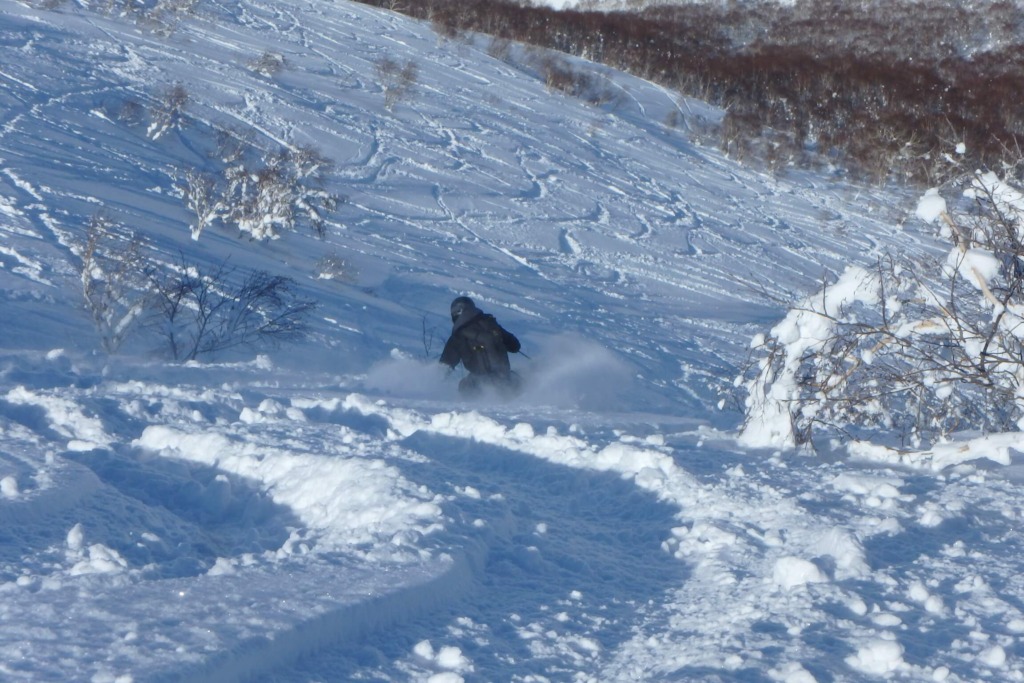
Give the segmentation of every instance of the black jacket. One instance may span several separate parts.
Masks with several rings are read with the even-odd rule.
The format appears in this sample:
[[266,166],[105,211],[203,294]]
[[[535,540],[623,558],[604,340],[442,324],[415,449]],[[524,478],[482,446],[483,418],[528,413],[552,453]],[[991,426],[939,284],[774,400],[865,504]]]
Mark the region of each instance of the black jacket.
[[471,374],[507,376],[511,371],[508,353],[519,352],[520,342],[515,336],[500,326],[493,316],[473,307],[468,309],[454,322],[452,333],[445,346],[439,361],[453,368],[461,362]]

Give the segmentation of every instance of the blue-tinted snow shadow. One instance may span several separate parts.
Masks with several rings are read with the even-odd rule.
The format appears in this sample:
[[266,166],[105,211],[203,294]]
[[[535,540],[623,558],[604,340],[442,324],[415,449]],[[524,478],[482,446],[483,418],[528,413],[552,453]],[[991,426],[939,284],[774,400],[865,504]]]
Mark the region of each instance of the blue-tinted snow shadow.
[[567,588],[586,591],[586,586],[573,586],[573,581],[592,581],[594,586],[602,586],[609,598],[627,600],[641,592],[645,600],[653,589],[677,587],[685,580],[686,567],[663,550],[660,543],[670,536],[670,529],[678,525],[678,509],[657,499],[618,474],[567,467],[498,446],[418,431],[402,442],[405,447],[428,456],[429,463],[407,462],[400,465],[408,477],[442,491],[456,487],[471,487],[480,495],[461,496],[454,502],[455,510],[467,524],[477,518],[486,520],[499,544],[512,541],[505,554],[492,546],[488,566],[491,570],[523,558],[522,548],[537,547],[525,556],[530,567],[542,567],[549,578],[564,577]]
[[[476,560],[474,585],[465,592],[470,598],[433,614],[367,637],[359,644],[347,643],[305,661],[303,673],[343,681],[371,669],[381,671],[410,655],[416,643],[426,639],[438,644],[456,644],[473,663],[472,681],[506,680],[511,667],[520,675],[565,675],[566,657],[539,654],[524,633],[534,624],[567,639],[575,635],[596,639],[606,653],[633,635],[640,608],[687,581],[688,565],[671,557],[660,545],[676,522],[677,508],[660,502],[618,475],[565,467],[510,450],[473,441],[419,432],[402,441],[404,447],[427,457],[426,462],[394,461],[406,477],[436,492],[454,496],[444,507],[448,521],[445,530],[424,540],[439,550],[464,547]],[[476,627],[455,628],[456,618],[468,619]]]
[[[0,473],[12,476],[19,482],[20,499],[0,509],[0,580],[16,578],[18,563],[68,562],[64,556],[68,532],[80,523],[88,544],[98,543],[114,550],[147,580],[202,575],[220,558],[279,549],[299,522],[290,509],[274,503],[258,483],[202,464],[161,457],[119,444],[85,451],[63,449],[69,438],[42,406],[0,400],[0,429],[7,421],[20,425],[39,441],[38,454],[0,455]],[[118,400],[96,397],[84,408],[90,418],[97,418],[114,434],[140,433],[148,423],[138,414],[130,414]],[[68,369],[63,355],[32,365],[22,358],[13,366],[18,373],[27,369],[40,386],[87,386],[91,374],[82,378],[76,369]],[[45,467],[44,453],[48,453],[86,468],[73,468],[75,479],[59,485],[75,489],[49,491],[36,478]],[[174,410],[203,410],[207,419],[237,416],[237,411],[219,404],[179,401]],[[152,396],[140,409],[155,416],[164,409],[164,401]],[[57,471],[65,472],[69,466],[56,463]]]
[[[246,553],[258,553],[279,549],[289,537],[289,529],[303,526],[290,508],[276,504],[256,482],[202,464],[158,456],[135,450],[115,448],[66,453],[62,455],[91,469],[114,493],[89,503],[93,528],[87,528],[90,540],[102,543],[118,551],[132,567],[146,567],[144,573],[149,578],[175,578],[203,574],[220,558],[230,558]],[[112,528],[103,528],[107,508],[117,508],[113,519],[124,517],[131,521]],[[75,513],[82,516],[87,511],[79,509]]]

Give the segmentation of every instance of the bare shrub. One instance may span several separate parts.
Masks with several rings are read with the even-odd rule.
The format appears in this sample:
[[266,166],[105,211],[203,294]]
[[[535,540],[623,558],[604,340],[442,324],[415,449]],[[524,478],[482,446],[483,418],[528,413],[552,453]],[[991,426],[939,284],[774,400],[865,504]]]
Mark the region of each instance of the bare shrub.
[[421,340],[424,351],[424,358],[429,359],[434,357],[433,347],[435,342],[443,338],[438,332],[437,326],[432,325],[428,325],[428,316],[424,315],[421,319]]
[[563,58],[550,55],[546,55],[539,60],[538,67],[547,87],[577,98],[596,106],[602,105],[617,100],[617,95],[611,88],[606,80],[601,77],[590,72],[575,68],[569,61]]
[[145,115],[145,111],[142,105],[136,100],[132,98],[125,98],[122,102],[116,114],[117,120],[125,125],[133,127],[140,125],[143,121]]
[[198,0],[161,0],[148,12],[137,16],[137,23],[143,27],[162,37],[168,37],[176,31],[183,17],[193,14]]
[[204,173],[196,169],[185,170],[179,191],[196,220],[190,227],[193,239],[198,239],[207,227],[217,222],[235,226],[241,234],[255,240],[278,239],[284,231],[293,230],[301,224],[308,225],[318,237],[325,237],[327,215],[336,209],[342,199],[326,190],[326,178],[333,169],[333,162],[316,149],[308,146],[265,152],[253,145],[245,131],[226,129],[218,131],[215,156],[225,165],[218,174]]
[[285,68],[286,63],[283,55],[279,53],[268,51],[263,52],[259,57],[252,60],[248,63],[248,68],[253,71],[267,77],[273,77]]
[[141,240],[130,231],[115,225],[104,213],[95,214],[87,227],[85,241],[80,247],[81,267],[80,272],[85,308],[89,313],[100,336],[102,347],[108,353],[116,353],[135,328],[146,307],[150,295],[149,276],[152,270],[143,255]]
[[756,114],[737,107],[728,110],[722,122],[720,139],[721,149],[734,159],[742,160],[748,157],[756,143],[761,138],[762,124],[762,119]]
[[230,165],[243,163],[247,156],[251,156],[255,147],[252,141],[252,135],[249,129],[242,129],[234,127],[217,128],[216,141],[216,151],[213,156],[225,164]]
[[492,38],[488,46],[487,51],[490,56],[501,61],[506,62],[510,60],[512,52],[512,44],[510,40],[499,38]]
[[26,5],[34,9],[51,11],[59,8],[64,4],[65,0],[22,0]]
[[458,25],[448,20],[448,13],[435,13],[431,12],[427,18],[430,22],[432,28],[440,37],[455,40],[459,39],[463,32]]
[[158,283],[155,312],[150,324],[161,334],[170,357],[177,361],[186,361],[240,347],[276,346],[301,340],[308,332],[307,316],[316,308],[315,302],[301,297],[296,293],[293,279],[260,271],[252,271],[241,276],[223,263],[205,274],[197,264],[188,262],[183,255],[173,271]]
[[403,65],[395,60],[385,56],[379,59],[375,64],[375,70],[385,96],[385,108],[390,111],[398,102],[403,100],[410,95],[418,79],[418,66],[414,61],[410,60]]
[[194,15],[200,0],[159,0],[156,6],[158,12],[166,16],[171,15],[177,17]]
[[169,87],[159,95],[156,102],[151,109],[152,121],[147,132],[148,136],[155,140],[172,130],[180,130],[187,126],[188,120],[185,110],[190,101],[190,97],[183,84],[179,82]]
[[174,33],[183,17],[194,14],[199,0],[104,0],[102,10],[113,15],[130,19],[141,29],[149,31],[157,35],[165,37]]

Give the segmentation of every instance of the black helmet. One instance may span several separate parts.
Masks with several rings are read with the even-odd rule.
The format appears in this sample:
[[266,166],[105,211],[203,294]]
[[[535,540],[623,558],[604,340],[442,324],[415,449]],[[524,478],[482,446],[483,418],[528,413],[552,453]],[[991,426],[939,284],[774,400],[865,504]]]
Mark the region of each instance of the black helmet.
[[453,323],[455,322],[464,311],[475,308],[474,302],[469,297],[461,296],[456,298],[452,301],[450,310]]

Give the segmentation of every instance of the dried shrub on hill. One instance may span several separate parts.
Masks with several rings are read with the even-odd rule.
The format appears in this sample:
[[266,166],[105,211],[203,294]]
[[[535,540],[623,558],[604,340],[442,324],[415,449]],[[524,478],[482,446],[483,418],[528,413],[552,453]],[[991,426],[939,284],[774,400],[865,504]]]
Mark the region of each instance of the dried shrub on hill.
[[407,98],[412,92],[418,79],[419,66],[413,61],[408,61],[403,65],[385,55],[375,63],[375,71],[380,82],[385,96],[385,108],[390,111],[398,102]]
[[224,263],[204,272],[198,264],[188,261],[182,256],[179,262],[153,284],[154,302],[150,324],[162,339],[171,358],[177,361],[186,361],[240,347],[276,346],[301,340],[308,334],[308,315],[317,307],[314,301],[298,296],[294,280],[260,270],[247,272],[240,276]]

